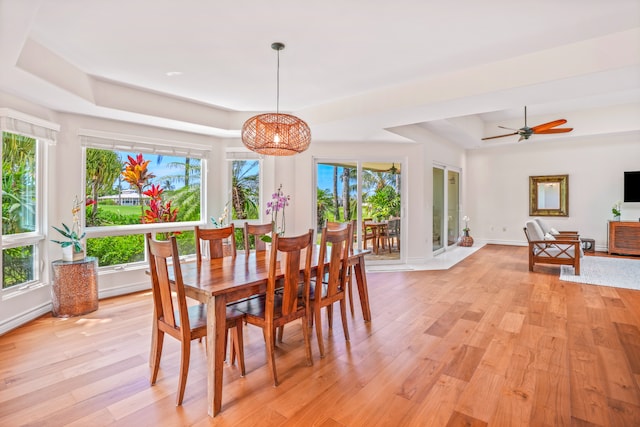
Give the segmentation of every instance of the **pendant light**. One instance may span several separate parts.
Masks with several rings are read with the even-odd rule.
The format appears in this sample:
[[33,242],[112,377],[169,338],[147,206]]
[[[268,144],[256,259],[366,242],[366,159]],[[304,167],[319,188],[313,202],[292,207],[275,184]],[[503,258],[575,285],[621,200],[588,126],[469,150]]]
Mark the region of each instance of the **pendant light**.
[[311,140],[311,132],[309,126],[304,121],[297,117],[289,114],[283,114],[279,112],[279,71],[280,65],[279,54],[285,47],[284,43],[274,42],[271,46],[277,53],[277,85],[276,112],[256,115],[247,120],[242,126],[241,135],[244,145],[251,150],[260,154],[275,156],[284,156],[293,155],[304,151],[309,147]]

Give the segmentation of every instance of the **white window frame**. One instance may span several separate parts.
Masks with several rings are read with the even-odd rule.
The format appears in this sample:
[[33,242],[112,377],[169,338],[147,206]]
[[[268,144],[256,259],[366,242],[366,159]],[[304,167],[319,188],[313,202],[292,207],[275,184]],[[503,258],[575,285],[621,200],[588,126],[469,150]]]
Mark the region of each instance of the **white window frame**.
[[[2,300],[9,299],[45,285],[46,275],[44,270],[45,260],[45,229],[47,221],[44,215],[44,206],[47,206],[47,191],[44,191],[44,185],[47,169],[48,147],[56,144],[57,134],[60,130],[60,125],[31,116],[9,108],[0,108],[0,133],[6,132],[25,136],[36,139],[36,182],[35,231],[6,236],[0,235],[0,249],[3,251],[10,248],[26,246],[34,246],[34,257],[33,261],[34,273],[34,280],[6,288],[1,289],[0,296]],[[3,271],[2,258],[0,256],[0,271]],[[2,156],[2,145],[0,145],[0,159]]]
[[[232,176],[231,178],[232,169],[231,165],[233,161],[240,160],[257,160],[259,163],[259,190],[258,209],[259,215],[258,219],[238,220],[234,220],[230,219],[229,223],[233,223],[237,229],[239,227],[244,227],[244,222],[259,224],[264,223],[265,219],[262,207],[262,200],[264,196],[264,156],[244,148],[231,147],[233,148],[227,148],[225,154],[225,159],[227,162],[227,193],[231,198],[232,190]],[[229,211],[230,216],[232,207],[230,206]]]
[[[86,238],[114,237],[118,236],[177,231],[190,231],[197,225],[203,225],[206,221],[205,217],[207,198],[207,160],[211,149],[201,145],[188,143],[181,141],[174,141],[86,129],[80,129],[78,133],[83,151],[81,176],[82,182],[86,183],[86,149],[91,148],[115,151],[140,152],[146,154],[161,154],[169,156],[189,157],[199,159],[201,167],[200,182],[200,220],[174,223],[152,224],[136,224],[111,226],[85,227]],[[146,266],[147,256],[145,247],[145,261],[99,267],[99,271],[120,270]],[[85,210],[81,210],[81,223],[86,224]],[[87,195],[83,194],[86,201]]]

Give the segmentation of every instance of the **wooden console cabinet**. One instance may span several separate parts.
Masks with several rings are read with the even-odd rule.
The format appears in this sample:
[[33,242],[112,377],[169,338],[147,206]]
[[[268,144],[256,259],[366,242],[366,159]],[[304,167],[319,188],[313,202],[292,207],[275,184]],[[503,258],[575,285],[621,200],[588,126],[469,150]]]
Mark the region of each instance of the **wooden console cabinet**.
[[608,246],[608,252],[613,254],[634,255],[640,255],[640,221],[635,222],[621,221],[609,221]]

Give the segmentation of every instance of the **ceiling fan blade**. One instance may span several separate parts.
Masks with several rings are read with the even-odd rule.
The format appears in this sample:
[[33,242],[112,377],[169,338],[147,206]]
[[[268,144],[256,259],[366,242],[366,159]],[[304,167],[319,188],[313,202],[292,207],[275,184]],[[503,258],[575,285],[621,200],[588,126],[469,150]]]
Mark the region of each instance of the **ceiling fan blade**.
[[557,128],[553,129],[547,129],[540,131],[534,132],[537,134],[545,134],[564,133],[569,132],[573,130],[573,128]]
[[519,133],[517,132],[513,132],[508,134],[500,135],[489,137],[482,138],[482,140],[486,140],[498,138],[510,136],[516,135]]
[[510,130],[517,131],[518,129],[511,128],[502,126],[497,126],[500,128]]
[[566,123],[568,121],[564,119],[560,119],[554,121],[542,124],[535,126],[532,128],[534,133],[539,133],[540,131],[552,128]]

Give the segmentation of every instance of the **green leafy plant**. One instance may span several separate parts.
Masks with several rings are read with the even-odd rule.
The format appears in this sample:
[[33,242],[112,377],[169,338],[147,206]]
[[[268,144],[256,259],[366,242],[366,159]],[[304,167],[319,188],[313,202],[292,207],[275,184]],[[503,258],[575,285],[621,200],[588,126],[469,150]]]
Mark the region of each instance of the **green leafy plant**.
[[53,242],[59,244],[63,248],[73,245],[74,251],[77,252],[81,252],[82,250],[81,240],[84,238],[86,233],[83,232],[80,236],[78,232],[69,228],[66,224],[62,223],[63,229],[53,226],[52,227],[68,240],[64,241],[60,240],[50,240]]
[[612,214],[615,216],[620,216],[621,214],[620,210],[621,204],[621,202],[619,201],[615,203],[612,208]]

